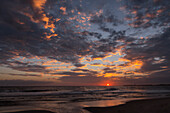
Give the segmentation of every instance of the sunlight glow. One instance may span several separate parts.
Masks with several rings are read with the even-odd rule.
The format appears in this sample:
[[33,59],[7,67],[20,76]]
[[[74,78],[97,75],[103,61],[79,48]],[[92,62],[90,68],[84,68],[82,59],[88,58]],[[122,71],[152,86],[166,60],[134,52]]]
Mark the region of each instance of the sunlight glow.
[[108,83],[105,85],[110,86],[110,84]]

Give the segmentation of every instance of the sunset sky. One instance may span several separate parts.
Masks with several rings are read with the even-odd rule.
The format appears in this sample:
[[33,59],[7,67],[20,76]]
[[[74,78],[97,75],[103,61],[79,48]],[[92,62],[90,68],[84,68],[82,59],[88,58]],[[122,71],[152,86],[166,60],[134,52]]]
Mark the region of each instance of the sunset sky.
[[162,84],[170,83],[170,5],[170,0],[1,0],[0,7],[0,85],[53,85],[68,86],[93,85],[97,86],[106,85],[145,84]]

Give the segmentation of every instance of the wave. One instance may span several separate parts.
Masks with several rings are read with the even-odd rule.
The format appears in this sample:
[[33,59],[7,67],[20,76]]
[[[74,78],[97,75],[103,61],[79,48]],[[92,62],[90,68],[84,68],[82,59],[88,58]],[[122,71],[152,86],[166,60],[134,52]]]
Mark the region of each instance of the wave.
[[169,94],[170,92],[170,90],[169,89],[155,90],[156,89],[152,90],[151,89],[147,90],[141,90],[135,89],[132,90],[127,88],[111,87],[87,87],[83,86],[85,87],[39,87],[29,87],[25,88],[21,87],[7,88],[0,88],[0,95],[1,97],[6,96],[37,96],[50,95],[54,96],[61,95],[80,95],[87,94],[92,95],[99,94],[97,95],[112,94],[116,94],[120,95],[129,93],[133,94],[137,93],[146,94],[161,94],[165,93]]

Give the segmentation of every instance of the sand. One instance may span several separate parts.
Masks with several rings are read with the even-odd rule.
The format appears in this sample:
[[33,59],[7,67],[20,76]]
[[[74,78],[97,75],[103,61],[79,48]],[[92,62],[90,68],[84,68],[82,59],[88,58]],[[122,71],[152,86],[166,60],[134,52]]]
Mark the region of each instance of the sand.
[[10,113],[55,113],[50,111],[44,110],[28,110],[24,111],[12,112]]
[[140,100],[132,101],[128,102],[125,104],[120,105],[111,107],[89,107],[83,108],[93,113],[170,113],[170,98],[162,98],[160,99],[152,99]]
[[[170,98],[161,98],[159,99],[153,99],[137,100],[128,102],[125,104],[120,105],[111,107],[87,107],[83,109],[90,111],[92,113],[170,113]],[[13,112],[10,113],[55,113],[50,111],[44,110],[26,110],[25,111]]]

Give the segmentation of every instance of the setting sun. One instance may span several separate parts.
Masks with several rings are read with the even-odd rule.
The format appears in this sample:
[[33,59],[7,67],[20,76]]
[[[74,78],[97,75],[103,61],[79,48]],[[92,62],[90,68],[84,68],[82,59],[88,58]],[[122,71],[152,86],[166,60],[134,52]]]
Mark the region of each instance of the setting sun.
[[110,86],[110,84],[108,83],[105,85]]

